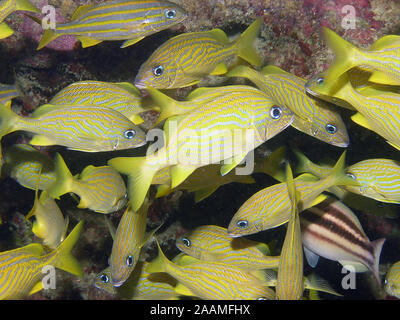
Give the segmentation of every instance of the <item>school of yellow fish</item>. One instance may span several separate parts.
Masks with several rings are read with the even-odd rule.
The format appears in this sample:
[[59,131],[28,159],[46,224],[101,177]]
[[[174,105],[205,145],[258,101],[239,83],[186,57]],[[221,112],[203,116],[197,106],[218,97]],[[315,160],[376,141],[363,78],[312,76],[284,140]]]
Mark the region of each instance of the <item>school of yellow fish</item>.
[[[113,240],[107,268],[98,275],[94,285],[100,290],[134,299],[178,299],[182,297],[205,299],[275,299],[296,300],[315,297],[315,291],[341,296],[329,283],[315,274],[304,275],[304,258],[314,268],[320,256],[342,264],[344,268],[358,272],[370,272],[376,281],[389,295],[400,298],[400,260],[388,270],[384,282],[378,265],[385,239],[370,240],[352,209],[378,208],[378,202],[385,202],[395,213],[400,202],[400,162],[392,159],[369,159],[347,166],[344,151],[334,166],[315,164],[298,149],[281,147],[264,159],[258,159],[250,172],[242,173],[255,149],[290,126],[324,143],[345,149],[350,146],[349,135],[337,108],[354,109],[353,121],[383,137],[392,147],[396,158],[400,149],[400,96],[395,90],[400,83],[400,36],[388,35],[379,39],[368,49],[357,48],[328,28],[323,29],[327,44],[334,51],[335,61],[326,71],[307,80],[272,65],[263,66],[254,46],[263,22],[258,18],[235,40],[230,40],[221,29],[180,34],[166,41],[143,63],[133,83],[112,83],[90,80],[73,83],[56,94],[49,103],[41,106],[28,116],[20,116],[12,110],[11,100],[21,95],[18,86],[0,85],[0,139],[11,132],[24,131],[33,135],[28,144],[17,144],[7,148],[1,158],[4,173],[24,187],[35,191],[35,201],[25,219],[34,219],[32,232],[42,241],[0,253],[0,299],[21,299],[44,289],[42,268],[49,265],[77,276],[84,275],[79,262],[71,253],[85,225],[82,220],[69,232],[69,220],[56,204],[62,195],[70,194],[78,200],[77,208],[85,208],[104,215],[125,209],[116,229],[104,216]],[[57,25],[56,30],[46,30],[38,46],[39,50],[55,39],[67,34],[77,36],[84,48],[105,41],[123,41],[121,48],[133,45],[147,36],[180,23],[189,16],[184,9],[171,2],[160,0],[114,0],[78,7],[70,22]],[[166,257],[157,240],[158,227],[146,233],[147,211],[153,200],[178,190],[194,192],[196,202],[205,199],[221,186],[232,182],[255,183],[251,175],[254,171],[268,174],[279,182],[255,193],[233,213],[229,226],[203,225],[179,237],[175,243],[181,253],[171,260]],[[144,157],[112,157],[105,166],[89,166],[74,176],[60,153],[51,159],[34,147],[56,145],[85,153],[108,152],[143,147],[148,141],[141,114],[151,109],[160,115],[153,127],[163,128],[163,139],[149,146]],[[254,85],[236,85],[196,88],[182,101],[174,100],[166,89],[178,89],[198,84],[205,76],[223,76],[249,79]],[[11,36],[14,32],[3,20],[15,11],[28,11],[27,18],[41,22],[29,13],[41,13],[28,0],[5,0],[0,5],[0,39]],[[268,244],[249,240],[245,236],[278,227],[287,224],[286,237],[276,256]],[[158,256],[150,262],[144,261],[140,251],[153,239],[158,245]],[[287,160],[289,150],[298,160],[290,165]]]

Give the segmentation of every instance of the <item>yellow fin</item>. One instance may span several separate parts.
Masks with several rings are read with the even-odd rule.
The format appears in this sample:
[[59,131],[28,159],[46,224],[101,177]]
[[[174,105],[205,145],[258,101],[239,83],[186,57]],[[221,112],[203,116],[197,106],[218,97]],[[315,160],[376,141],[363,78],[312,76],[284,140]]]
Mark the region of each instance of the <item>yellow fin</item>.
[[146,89],[152,98],[160,109],[160,114],[156,122],[156,124],[160,123],[160,122],[173,116],[179,114],[179,111],[177,111],[177,104],[179,104],[179,102],[158,90],[150,87],[147,87]]
[[54,31],[50,29],[46,29],[41,39],[37,48],[38,51],[54,40],[60,36],[54,32]]
[[42,290],[43,290],[43,285],[42,281],[40,281],[36,283],[33,287],[28,294],[29,295],[31,295]]
[[132,84],[128,82],[120,82],[118,83],[113,83],[116,85],[131,93],[132,94],[137,97],[141,97],[141,93],[140,93],[139,89],[138,89]]
[[320,195],[314,199],[312,203],[311,202],[310,207],[312,207],[316,205],[317,205],[322,202],[329,197],[327,196],[329,195],[323,194]]
[[195,296],[189,288],[185,286],[181,283],[178,283],[174,289],[175,293],[179,295],[190,296]]
[[268,245],[264,243],[258,243],[255,247],[262,253],[265,255],[270,255],[270,250]]
[[216,40],[224,44],[229,44],[229,40],[225,32],[222,30],[218,28],[216,28],[206,32]]
[[14,30],[9,27],[5,22],[1,22],[3,23],[0,23],[0,39],[2,39],[6,38],[10,36],[14,33]]
[[307,277],[306,277],[304,281],[304,285],[305,289],[314,290],[322,292],[330,293],[330,294],[338,296],[342,296],[342,295],[338,293],[331,287],[327,281],[319,277],[314,274],[312,274]]
[[45,104],[46,105],[42,105],[34,111],[31,115],[32,118],[38,118],[46,114],[51,111],[59,109],[60,107],[59,105]]
[[211,75],[221,75],[225,74],[228,70],[228,69],[225,63],[222,63],[218,64],[214,70],[209,74]]
[[214,89],[216,88],[203,87],[199,87],[194,90],[189,94],[187,95],[186,100],[194,100],[198,98],[198,97],[203,95],[207,93],[208,92],[216,90]]
[[[399,150],[400,150],[400,146],[392,142],[388,141],[386,141],[386,142],[395,148]],[[397,203],[396,201],[395,203]]]
[[[240,154],[236,155],[233,157],[224,161],[224,164],[221,166],[221,170],[220,171],[221,175],[223,176],[229,173],[229,172],[243,161],[247,154],[247,153],[243,154]],[[226,162],[228,163],[225,164],[225,161]],[[232,163],[229,163],[230,162]]]
[[164,184],[163,185],[159,185],[157,188],[157,192],[155,197],[158,198],[168,195],[172,190],[169,185]]
[[55,171],[56,179],[46,190],[51,197],[58,200],[60,196],[72,191],[71,185],[74,179],[69,169],[61,155],[57,153],[55,157]]
[[175,165],[170,168],[171,182],[171,189],[175,188],[183,182],[196,168],[195,166],[191,165]]
[[372,131],[374,131],[374,130],[371,126],[368,121],[362,114],[358,113],[357,113],[352,116],[351,117],[352,121],[363,127],[364,127]]
[[93,4],[86,4],[88,5],[83,5],[78,7],[75,11],[71,18],[71,22],[72,21],[76,20],[85,14],[88,10],[94,6]]
[[29,143],[32,145],[41,146],[50,146],[55,144],[51,139],[45,136],[37,135],[35,135],[30,141]]
[[16,0],[16,10],[27,11],[36,13],[40,14],[41,13],[38,8],[35,7],[30,1],[26,0]]
[[24,247],[23,246],[23,250],[28,252],[32,254],[33,255],[37,256],[41,256],[43,254],[44,250],[43,246],[38,243],[33,243],[28,245]]
[[254,66],[261,66],[261,60],[256,51],[254,47],[254,43],[260,31],[262,24],[261,18],[258,18],[243,32],[239,38],[236,43],[237,47],[238,56],[247,62]]
[[77,36],[78,40],[81,42],[82,48],[85,48],[93,46],[98,44],[102,42],[102,40],[99,40],[84,36]]
[[211,195],[213,193],[219,188],[218,184],[217,186],[213,186],[200,189],[195,191],[195,201],[196,203],[201,201],[205,199]]
[[120,48],[125,48],[129,46],[133,45],[145,38],[144,36],[142,37],[137,38],[124,41],[122,45],[121,44]]
[[371,76],[369,77],[368,81],[381,84],[393,85],[397,85],[400,84],[399,80],[387,73],[379,71],[373,71]]
[[269,65],[263,68],[262,67],[261,73],[266,76],[266,75],[273,74],[289,74],[289,73],[282,69],[274,65]]
[[384,36],[375,41],[369,49],[369,51],[375,51],[384,49],[386,47],[398,42],[400,43],[400,36],[396,35],[388,35]]

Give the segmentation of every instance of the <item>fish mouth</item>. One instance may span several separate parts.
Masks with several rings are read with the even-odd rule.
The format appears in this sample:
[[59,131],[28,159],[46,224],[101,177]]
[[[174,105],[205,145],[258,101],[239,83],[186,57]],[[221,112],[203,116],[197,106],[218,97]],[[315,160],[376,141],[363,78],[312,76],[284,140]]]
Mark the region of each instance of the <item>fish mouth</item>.
[[139,81],[137,82],[135,81],[134,85],[139,89],[145,89],[147,87],[143,81]]
[[236,233],[232,231],[233,232],[229,232],[229,230],[227,233],[229,237],[234,238],[242,237],[241,236],[241,234]]
[[117,281],[113,279],[112,279],[112,283],[114,287],[119,287],[125,282],[122,280]]

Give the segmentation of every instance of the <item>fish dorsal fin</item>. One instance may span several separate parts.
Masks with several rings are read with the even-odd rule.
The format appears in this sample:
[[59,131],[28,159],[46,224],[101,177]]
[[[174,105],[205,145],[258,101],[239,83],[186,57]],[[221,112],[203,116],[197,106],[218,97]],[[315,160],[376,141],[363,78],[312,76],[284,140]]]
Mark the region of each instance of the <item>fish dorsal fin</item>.
[[141,97],[140,91],[132,84],[128,82],[119,82],[114,84],[129,92],[134,95],[138,97]]
[[369,51],[376,51],[381,50],[397,42],[399,42],[400,44],[400,36],[396,35],[387,35],[380,38],[373,43],[369,49]]
[[352,116],[351,117],[352,121],[363,127],[364,127],[372,131],[374,131],[374,130],[371,126],[367,119],[360,113],[357,113]]
[[92,38],[84,36],[77,36],[78,40],[81,42],[82,48],[85,48],[90,47],[102,42],[102,40],[99,40]]
[[90,166],[86,166],[80,174],[79,176],[79,180],[83,181],[95,171],[95,170],[99,168],[92,165],[88,165]]
[[77,20],[78,19],[88,12],[93,6],[94,8],[94,4],[86,4],[88,5],[83,5],[78,7],[73,14],[71,18],[71,21]]
[[16,3],[16,10],[27,11],[36,13],[40,14],[41,13],[40,10],[30,3],[30,1],[26,0],[17,0]]
[[222,30],[218,28],[216,28],[207,32],[207,34],[211,36],[216,40],[224,44],[229,44],[230,42],[225,32]]
[[59,105],[45,104],[35,110],[31,115],[32,118],[39,118],[45,114],[46,114],[54,110],[60,109],[60,107]]
[[29,143],[32,145],[41,146],[50,146],[55,144],[51,139],[45,136],[39,135],[35,135],[30,141]]
[[227,73],[228,71],[228,69],[225,63],[219,63],[216,67],[210,74],[211,75],[222,75]]
[[144,36],[142,37],[140,37],[124,41],[120,47],[121,48],[125,48],[129,46],[133,45],[145,38]]
[[381,71],[373,71],[372,75],[369,77],[368,81],[381,84],[392,85],[398,85],[400,84],[399,79],[386,73]]
[[261,73],[265,76],[275,74],[287,75],[290,74],[290,73],[274,65],[269,65],[261,69]]
[[43,254],[44,250],[42,245],[38,243],[32,243],[22,248],[20,248],[27,252],[35,256],[41,256]]
[[318,263],[319,259],[319,256],[313,252],[308,249],[308,248],[304,246],[304,251],[306,258],[307,261],[309,265],[313,268],[315,268]]
[[29,295],[31,295],[42,290],[43,290],[43,285],[42,281],[40,281],[36,283],[32,288],[28,294]]

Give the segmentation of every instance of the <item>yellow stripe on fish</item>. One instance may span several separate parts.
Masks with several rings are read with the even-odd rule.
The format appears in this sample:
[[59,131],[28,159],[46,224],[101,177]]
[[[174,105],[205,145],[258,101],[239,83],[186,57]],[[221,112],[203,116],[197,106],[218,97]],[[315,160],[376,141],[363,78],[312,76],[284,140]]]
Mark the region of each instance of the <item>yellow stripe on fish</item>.
[[295,113],[295,117],[292,126],[297,129],[309,135],[327,143],[340,147],[347,147],[349,143],[349,139],[345,124],[338,113],[334,109],[325,102],[312,97],[306,94],[304,87],[305,87],[306,81],[275,66],[267,66],[260,72],[245,66],[239,66],[228,72],[227,77],[243,77],[247,78],[257,85],[258,88],[263,91],[272,98],[279,104],[287,106]]
[[[146,157],[120,157],[109,160],[108,164],[129,177],[129,194],[133,209],[137,210],[143,201],[156,172],[166,167],[170,167],[171,183],[171,188],[177,187],[195,170],[200,167],[225,160],[225,164],[221,168],[221,174],[225,175],[239,164],[246,157],[247,153],[274,136],[289,126],[293,120],[293,113],[286,107],[277,105],[260,90],[250,87],[235,90],[234,86],[229,94],[216,97],[188,113],[170,118],[164,126],[166,137],[165,146],[152,155],[151,153]],[[155,89],[150,89],[149,93],[159,92]]]
[[273,290],[262,284],[263,280],[253,274],[239,268],[230,265],[214,262],[209,262],[201,261],[189,256],[181,257],[189,262],[181,266],[172,262],[166,258],[158,244],[159,252],[158,256],[147,269],[148,273],[163,272],[167,272],[178,281],[175,291],[180,294],[195,296],[201,299],[236,300],[274,299],[275,294]]
[[63,159],[58,153],[55,159],[55,169],[56,179],[46,190],[52,198],[58,199],[61,195],[70,192],[77,194],[80,200],[77,208],[88,208],[93,211],[106,214],[117,211],[123,207],[127,201],[125,183],[121,176],[114,168],[107,166],[96,167],[89,165],[82,171],[78,177],[74,177],[71,173]]
[[35,13],[41,13],[38,9],[27,0],[5,0],[0,3],[0,39],[6,38],[12,35],[14,32],[4,21],[10,14],[16,11],[27,11]]
[[[346,101],[352,105],[358,112],[357,114],[352,116],[352,120],[358,124],[366,128],[375,132],[387,140],[388,143],[400,151],[400,94],[392,93],[376,89],[372,87],[367,87],[357,90],[352,87],[351,83],[347,81],[342,87],[337,89],[333,97]],[[308,89],[311,94],[319,94],[321,85],[317,81],[326,77],[323,75],[315,81],[308,84]],[[341,77],[347,77],[346,74]]]
[[12,132],[22,130],[36,134],[30,142],[30,144],[43,146],[54,145],[61,145],[73,150],[89,152],[94,152],[118,150],[139,147],[146,143],[145,134],[139,127],[135,125],[127,118],[117,111],[105,107],[95,106],[66,106],[62,107],[50,105],[44,105],[40,107],[28,118],[19,116],[11,110],[0,104],[0,137]]
[[172,38],[159,47],[140,68],[135,80],[135,85],[139,88],[144,88],[151,87],[159,89],[165,89],[180,88],[192,85],[201,81],[202,78],[209,75],[220,75],[227,72],[227,65],[231,64],[237,56],[256,66],[260,66],[261,62],[256,53],[253,43],[257,37],[260,30],[262,21],[258,19],[251,24],[248,28],[236,41],[230,42],[225,33],[220,29],[214,29],[210,31],[201,32],[185,33]]
[[80,82],[76,82],[66,87],[56,94],[50,102],[53,105],[92,105],[108,107],[119,112],[125,116],[135,124],[139,124],[143,122],[143,119],[138,115],[142,112],[147,111],[142,106],[142,100],[140,92],[130,83],[113,83],[97,81],[82,81]]
[[233,239],[228,236],[227,229],[213,225],[204,225],[196,228],[180,237],[176,242],[176,246],[183,252],[199,260],[218,262],[238,267],[249,271],[261,269],[277,268],[279,263],[279,256],[269,256],[269,249],[266,244],[249,240],[244,238],[239,238]]
[[64,241],[54,250],[47,254],[43,254],[45,249],[39,244],[31,244],[21,248],[4,252],[0,252],[0,300],[11,299],[21,299],[27,296],[43,289],[42,279],[46,273],[43,268],[49,266],[57,268],[78,276],[82,276],[83,272],[78,261],[71,255],[71,251],[78,240],[83,227],[83,221],[81,221],[75,227]]
[[[261,190],[249,198],[237,211],[229,224],[228,233],[231,237],[237,237],[255,233],[282,225],[288,221],[290,217],[291,201],[287,189],[287,183],[283,182]],[[344,171],[345,159],[345,152],[344,152],[329,175],[323,179],[316,181],[316,176],[304,175],[300,176],[295,179],[295,187],[301,201],[299,205],[299,212],[304,210],[324,200],[326,196],[320,194],[334,185],[361,185],[357,181],[348,176]]]
[[58,37],[64,35],[76,35],[84,48],[95,45],[106,40],[127,40],[120,46],[123,48],[134,44],[141,40],[147,36],[168,28],[181,22],[186,19],[187,15],[184,9],[173,3],[167,1],[155,0],[139,0],[133,1],[119,0],[115,0],[93,5],[85,5],[78,8],[74,14],[70,23],[58,24],[55,30],[46,30],[38,46],[38,50],[44,47],[49,43]]
[[400,85],[400,36],[394,35],[388,35],[380,38],[367,50],[358,48],[349,42],[345,40],[333,31],[327,28],[322,28],[328,45],[333,50],[335,57],[334,63],[327,69],[325,77],[319,80],[320,88],[321,93],[328,96],[334,94],[337,88],[336,82],[341,76],[353,67],[361,66],[373,71],[368,81],[384,84]]
[[387,294],[394,296],[399,299],[400,299],[400,260],[392,265],[386,274],[385,285],[384,287]]
[[20,93],[18,89],[15,84],[13,85],[6,85],[0,84],[0,103],[5,104],[14,98],[20,96]]
[[7,149],[4,155],[5,166],[5,170],[11,178],[15,179],[18,183],[27,188],[35,190],[39,178],[38,189],[40,190],[44,190],[55,181],[54,161],[43,154],[30,145],[20,144],[16,144]]

